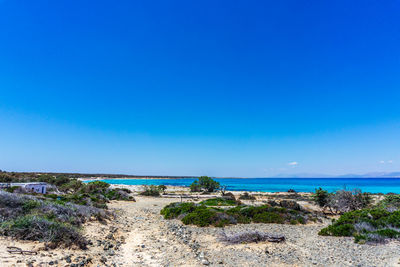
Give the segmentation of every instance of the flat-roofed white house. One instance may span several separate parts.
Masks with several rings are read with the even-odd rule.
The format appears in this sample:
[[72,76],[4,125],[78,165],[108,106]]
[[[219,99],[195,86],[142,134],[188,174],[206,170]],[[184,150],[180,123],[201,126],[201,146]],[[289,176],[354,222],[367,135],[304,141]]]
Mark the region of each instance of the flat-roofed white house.
[[26,191],[43,194],[46,194],[47,184],[48,183],[40,182],[29,182],[25,183],[0,183],[0,188],[4,188],[15,187],[15,186],[20,187],[26,190]]

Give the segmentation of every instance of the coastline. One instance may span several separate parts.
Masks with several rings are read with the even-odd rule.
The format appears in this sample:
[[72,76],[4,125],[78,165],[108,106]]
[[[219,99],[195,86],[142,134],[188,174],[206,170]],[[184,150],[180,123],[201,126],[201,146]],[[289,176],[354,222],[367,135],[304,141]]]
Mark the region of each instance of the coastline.
[[[245,178],[214,178],[219,182],[221,186],[225,186],[227,191],[242,192],[267,193],[282,193],[295,190],[294,191],[298,193],[313,193],[316,189],[321,188],[330,192],[335,192],[342,189],[351,190],[360,190],[372,194],[377,194],[400,193],[400,178],[339,178],[336,179],[330,178]],[[123,179],[111,177],[84,177],[78,179],[84,182],[97,181],[104,181],[108,183],[120,186],[131,185],[157,185],[165,185],[168,187],[175,187],[183,189],[188,188],[195,178],[181,178],[177,179],[173,178],[148,178],[144,177],[140,178],[133,178],[127,177]]]

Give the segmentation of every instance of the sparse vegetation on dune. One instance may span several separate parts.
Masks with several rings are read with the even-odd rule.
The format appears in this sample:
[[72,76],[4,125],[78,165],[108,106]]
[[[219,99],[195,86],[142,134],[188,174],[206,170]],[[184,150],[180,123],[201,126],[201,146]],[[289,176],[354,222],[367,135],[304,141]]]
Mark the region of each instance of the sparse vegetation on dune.
[[373,207],[354,210],[343,213],[338,220],[333,221],[332,225],[322,229],[319,233],[319,235],[326,236],[354,236],[355,242],[360,243],[372,242],[375,243],[384,243],[389,239],[400,238],[400,195],[387,195],[384,200],[383,200]]
[[344,190],[339,190],[334,193],[329,193],[321,188],[319,188],[312,197],[315,202],[324,210],[328,210],[333,213],[339,214],[343,214],[345,212],[357,210],[361,209],[366,208],[371,205],[372,199],[369,193],[364,193],[357,189],[351,191],[343,189]]
[[227,198],[223,197],[219,197],[217,198],[213,198],[202,201],[199,203],[208,206],[234,206],[240,204],[240,201],[238,201],[234,198],[232,199],[231,197]]
[[280,207],[275,207],[268,204],[260,206],[237,205],[236,207],[225,209],[208,206],[219,206],[217,205],[205,205],[205,203],[209,203],[216,204],[220,203],[218,199],[209,199],[199,204],[189,203],[172,203],[163,208],[161,212],[165,219],[171,219],[176,218],[181,219],[184,224],[192,224],[203,227],[212,225],[218,227],[222,227],[229,224],[246,223],[267,223],[290,224],[304,224],[310,221],[316,221],[317,217],[311,213],[305,210]]
[[160,195],[160,191],[162,191],[162,189],[154,185],[149,185],[151,186],[144,186],[144,191],[143,191],[139,194],[143,196],[148,196],[159,197]]
[[[80,181],[63,175],[57,176],[46,174],[37,175],[31,174],[27,176],[19,176],[13,173],[6,173],[2,172],[0,175],[0,180],[8,182],[35,181],[45,182],[53,186],[53,194],[37,194],[29,192],[25,192],[19,188],[15,187],[6,188],[6,191],[0,191],[0,234],[23,240],[29,240],[45,242],[54,247],[61,245],[66,246],[76,246],[83,249],[86,247],[87,242],[81,233],[81,226],[86,222],[90,220],[104,221],[110,217],[112,213],[106,211],[107,203],[111,200],[119,200],[134,201],[133,197],[129,195],[131,191],[127,189],[115,188],[111,188],[108,183],[97,181],[86,183]],[[15,193],[20,191],[25,194]]]
[[16,194],[0,191],[0,234],[23,240],[35,240],[43,242],[48,242],[55,247],[59,245],[70,246],[74,245],[82,249],[86,248],[87,242],[81,233],[79,228],[88,220],[104,220],[113,215],[101,209],[69,203],[60,204],[53,201],[40,199],[34,196]]

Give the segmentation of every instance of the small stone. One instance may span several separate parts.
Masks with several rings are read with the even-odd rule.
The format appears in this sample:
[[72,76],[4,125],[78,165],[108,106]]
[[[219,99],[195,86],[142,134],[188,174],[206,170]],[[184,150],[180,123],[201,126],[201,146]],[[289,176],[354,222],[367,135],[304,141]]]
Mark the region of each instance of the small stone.
[[66,255],[65,260],[67,263],[71,263],[71,257],[69,256],[67,256]]
[[208,260],[206,259],[202,259],[201,262],[203,265],[209,265],[210,264]]

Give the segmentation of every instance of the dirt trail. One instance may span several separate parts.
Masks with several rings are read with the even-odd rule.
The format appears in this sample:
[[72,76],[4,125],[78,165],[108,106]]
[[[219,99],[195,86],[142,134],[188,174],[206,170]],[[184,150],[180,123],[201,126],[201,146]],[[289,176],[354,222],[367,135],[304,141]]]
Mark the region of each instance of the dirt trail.
[[123,266],[201,266],[196,257],[190,249],[182,244],[180,240],[173,235],[169,233],[168,226],[168,221],[161,220],[160,210],[167,204],[176,200],[170,199],[137,197],[137,202],[121,202],[113,203],[109,206],[120,211],[117,211],[126,222],[130,230],[126,235],[126,241],[121,247],[119,255],[115,258],[115,262]]

